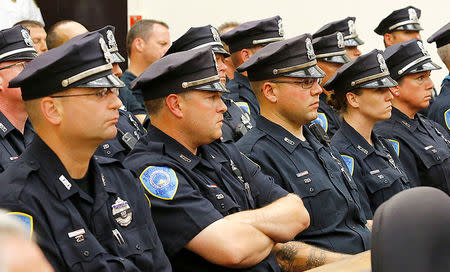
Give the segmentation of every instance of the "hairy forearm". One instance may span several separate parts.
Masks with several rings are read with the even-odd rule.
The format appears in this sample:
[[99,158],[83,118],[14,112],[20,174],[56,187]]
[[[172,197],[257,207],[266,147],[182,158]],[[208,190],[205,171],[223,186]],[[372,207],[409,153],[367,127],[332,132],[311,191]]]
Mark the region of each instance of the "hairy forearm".
[[306,244],[302,242],[292,241],[293,242],[281,243],[278,244],[274,247],[273,251],[277,259],[278,263],[280,267],[283,272],[296,272],[305,271],[319,266],[337,261],[350,256],[350,255],[333,252],[322,249]]
[[305,229],[309,226],[309,214],[303,204],[302,200],[295,195],[290,194],[262,208],[240,212],[227,216],[227,219],[249,224],[253,226],[264,233],[276,242],[284,242],[292,240],[295,236],[297,234]]

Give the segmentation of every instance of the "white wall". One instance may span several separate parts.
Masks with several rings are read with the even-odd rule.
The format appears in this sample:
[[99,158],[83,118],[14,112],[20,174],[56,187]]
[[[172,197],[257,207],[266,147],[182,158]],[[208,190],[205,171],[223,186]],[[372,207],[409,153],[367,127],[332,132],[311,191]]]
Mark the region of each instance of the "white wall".
[[[313,33],[326,23],[352,16],[356,16],[356,29],[360,36],[366,43],[359,48],[364,54],[375,48],[384,49],[382,38],[373,31],[380,21],[394,10],[412,5],[422,10],[422,15],[420,19],[421,24],[424,29],[421,33],[423,39],[425,40],[441,27],[450,21],[450,0],[417,0],[413,1],[397,0],[379,0],[373,1],[359,0],[312,0],[308,1],[302,0],[234,0],[222,1],[200,0],[161,0],[157,1],[151,0],[128,0],[128,15],[141,15],[145,19],[155,19],[165,21],[170,26],[171,39],[175,40],[192,26],[199,26],[211,24],[217,27],[224,22],[231,21],[245,22],[280,15],[283,19],[283,23],[286,37],[288,38],[305,33]],[[435,62],[443,67],[443,69],[432,72],[432,78],[438,90],[442,80],[448,72],[437,54],[435,44],[424,43]]]

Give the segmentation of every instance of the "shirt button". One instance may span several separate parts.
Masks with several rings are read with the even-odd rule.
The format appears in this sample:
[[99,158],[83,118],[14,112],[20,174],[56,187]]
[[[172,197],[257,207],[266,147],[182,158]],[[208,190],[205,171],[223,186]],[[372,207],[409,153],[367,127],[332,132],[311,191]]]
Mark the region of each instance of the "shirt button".
[[332,174],[330,174],[330,178],[334,178],[334,175]]
[[221,205],[220,205],[222,209],[225,209],[225,206],[222,202]]
[[314,187],[310,187],[309,189],[310,193],[313,193],[315,191]]
[[438,161],[440,161],[440,156],[437,156],[436,159]]
[[112,153],[109,151],[106,152],[108,155]]
[[388,184],[388,181],[386,180],[383,181],[385,182],[383,183]]
[[353,199],[350,197],[348,198],[349,202],[353,202]]
[[355,226],[351,226],[351,227],[354,231],[356,228]]
[[141,248],[139,244],[137,244],[136,247],[137,250],[140,250]]
[[88,252],[90,251],[84,251],[83,254],[85,257],[88,257],[90,253]]

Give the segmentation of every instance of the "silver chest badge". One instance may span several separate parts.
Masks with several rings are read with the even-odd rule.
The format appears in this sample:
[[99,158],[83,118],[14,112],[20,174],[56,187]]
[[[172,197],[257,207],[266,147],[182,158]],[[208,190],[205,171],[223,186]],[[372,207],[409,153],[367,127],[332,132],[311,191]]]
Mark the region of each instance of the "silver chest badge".
[[377,57],[378,61],[380,65],[381,72],[383,73],[388,72],[388,70],[385,60],[381,54],[378,54]]
[[214,41],[219,42],[221,42],[220,36],[216,28],[212,27],[210,28],[212,29],[210,29],[213,36]]
[[118,224],[124,227],[128,226],[131,223],[132,219],[132,212],[130,206],[129,206],[127,201],[122,200],[119,196],[112,206],[112,214]]
[[337,32],[338,49],[339,48],[344,48],[344,38],[342,33],[341,32]]
[[105,60],[109,63],[112,63],[112,56],[104,39],[102,38],[99,39],[99,43],[101,47],[101,48],[104,53]]
[[416,13],[415,9],[411,8],[408,9],[409,19],[411,20],[418,23],[419,20],[418,19],[417,13]]
[[421,41],[417,41],[417,44],[419,48],[420,48],[422,52],[425,56],[429,55],[428,51],[426,50],[422,42]]
[[311,60],[315,59],[315,54],[313,48],[312,43],[310,38],[306,38],[305,42],[306,44],[307,55],[309,60]]
[[285,32],[284,31],[282,19],[281,19],[279,20],[278,21],[278,31],[280,36],[283,37],[284,37]]
[[25,43],[29,46],[34,46],[34,42],[33,42],[31,37],[28,31],[24,29],[22,29],[21,32],[23,38]]

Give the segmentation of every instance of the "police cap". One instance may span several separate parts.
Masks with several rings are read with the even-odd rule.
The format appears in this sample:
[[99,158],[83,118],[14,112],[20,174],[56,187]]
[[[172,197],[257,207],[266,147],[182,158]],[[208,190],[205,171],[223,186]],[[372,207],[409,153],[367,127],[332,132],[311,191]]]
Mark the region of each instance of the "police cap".
[[209,46],[196,49],[174,53],[166,56],[153,63],[139,76],[131,82],[131,89],[141,89],[143,92],[143,97],[145,101],[151,100],[169,95],[191,90],[229,92],[220,81],[216,60],[212,48]]
[[242,72],[247,71],[249,80],[252,81],[258,81],[278,77],[313,78],[323,78],[326,74],[315,64],[317,63],[315,54],[313,48],[310,34],[304,34],[293,38],[272,43],[259,50],[249,59],[237,68],[237,71]]
[[112,56],[112,63],[120,63],[125,61],[125,59],[120,55],[119,51],[114,34],[115,34],[115,27],[110,25],[108,25],[96,31],[100,33],[103,37],[105,41]]
[[355,24],[356,17],[348,17],[341,20],[334,21],[327,24],[322,27],[311,36],[314,38],[320,37],[332,34],[336,32],[341,32],[344,36],[344,45],[351,47],[358,46],[364,44],[364,43],[359,37],[356,31]]
[[229,46],[230,53],[233,53],[245,48],[249,48],[260,45],[266,45],[272,42],[279,41],[284,39],[284,31],[282,23],[282,20],[280,16],[275,16],[267,19],[252,21],[244,23],[229,31],[221,35],[222,40]]
[[366,54],[360,56],[354,60],[343,65],[330,80],[325,83],[323,87],[327,90],[330,91],[334,90],[335,93],[342,92],[347,92],[355,89],[364,88],[374,89],[376,88],[393,87],[398,85],[396,81],[390,77],[390,74],[385,61],[380,50],[374,49],[374,50]]
[[37,57],[36,51],[28,29],[20,25],[10,28],[4,29],[0,31],[0,62],[3,62],[15,60],[31,60]]
[[313,39],[312,43],[317,60],[326,62],[339,63],[346,63],[350,61],[350,58],[346,54],[344,42],[344,38],[342,32],[337,32],[332,34],[316,38]]
[[388,67],[391,72],[391,76],[396,80],[400,79],[402,77],[407,74],[412,74],[427,71],[441,69],[441,67],[436,64],[432,62],[431,57],[425,48],[422,41],[416,38],[411,40],[390,46],[384,51],[383,55],[386,61]]
[[428,43],[431,43],[436,42],[437,49],[438,48],[444,46],[450,43],[450,23],[447,23],[446,25],[441,28],[430,37],[427,39]]
[[19,75],[10,81],[9,87],[21,87],[23,100],[30,100],[51,95],[58,92],[72,88],[81,87],[92,88],[115,87],[124,87],[125,85],[117,77],[112,74],[111,54],[102,35],[96,32],[89,32],[75,37],[60,46],[50,50],[44,53],[29,63]]
[[421,15],[421,10],[412,6],[409,6],[404,8],[393,11],[390,15],[383,19],[374,31],[379,35],[383,35],[386,33],[390,33],[394,31],[404,30],[405,31],[419,31],[424,29],[420,26],[419,19]]
[[216,28],[210,25],[200,27],[191,27],[188,31],[175,41],[173,42],[171,46],[168,50],[165,55],[168,55],[174,53],[207,46],[211,46],[214,53],[224,54],[227,58],[230,54],[225,50],[221,41],[219,33]]

